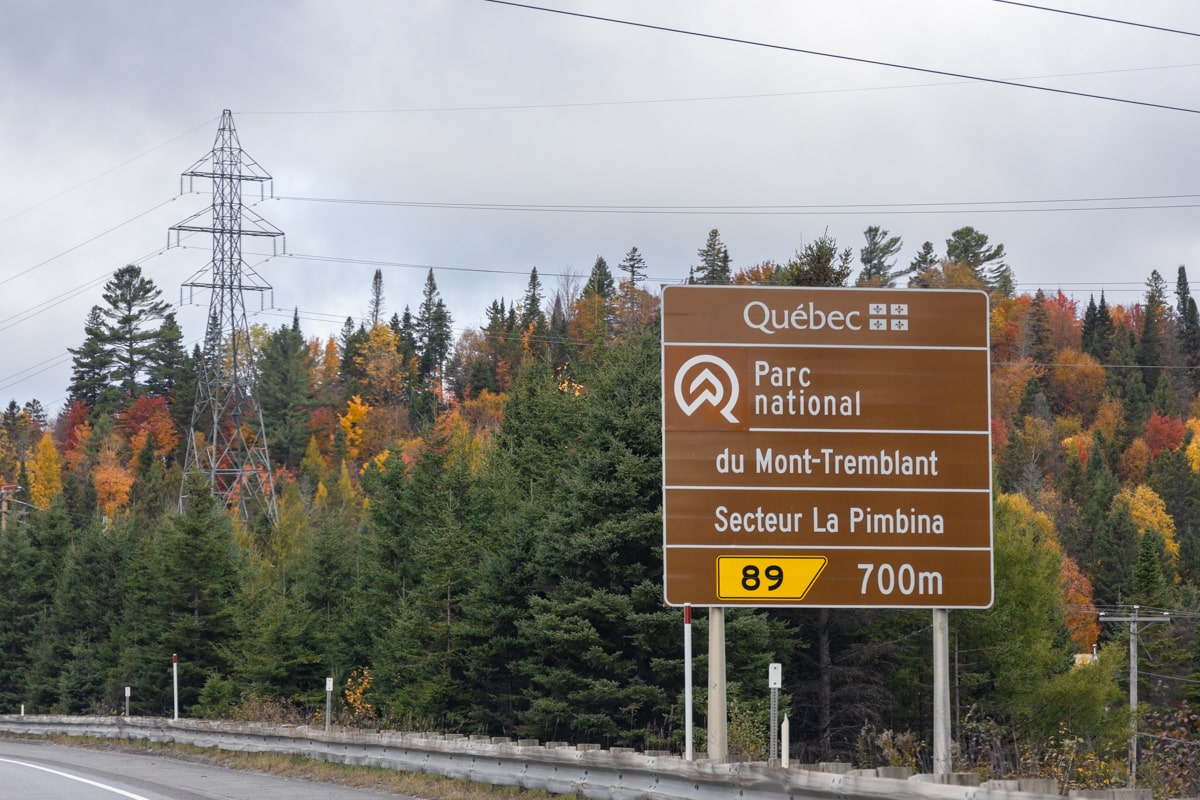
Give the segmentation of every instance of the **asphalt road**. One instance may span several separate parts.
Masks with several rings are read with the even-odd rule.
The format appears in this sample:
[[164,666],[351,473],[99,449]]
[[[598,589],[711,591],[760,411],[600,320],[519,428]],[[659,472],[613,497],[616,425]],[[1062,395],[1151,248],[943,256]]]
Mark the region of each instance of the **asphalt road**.
[[0,740],[0,800],[378,800],[402,797],[331,785],[231,770],[213,766],[174,760],[157,755],[144,755],[76,748],[30,741]]

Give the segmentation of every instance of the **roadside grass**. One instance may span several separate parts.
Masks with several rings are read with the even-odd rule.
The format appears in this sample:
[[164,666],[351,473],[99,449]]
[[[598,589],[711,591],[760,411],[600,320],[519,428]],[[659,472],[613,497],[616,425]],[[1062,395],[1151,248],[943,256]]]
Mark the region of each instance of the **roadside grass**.
[[179,744],[128,742],[89,737],[54,736],[36,737],[0,734],[2,738],[18,741],[49,741],[61,745],[139,754],[166,755],[180,760],[296,779],[408,796],[425,800],[551,800],[561,795],[509,786],[498,786],[436,776],[381,768],[328,762],[295,755],[225,751]]

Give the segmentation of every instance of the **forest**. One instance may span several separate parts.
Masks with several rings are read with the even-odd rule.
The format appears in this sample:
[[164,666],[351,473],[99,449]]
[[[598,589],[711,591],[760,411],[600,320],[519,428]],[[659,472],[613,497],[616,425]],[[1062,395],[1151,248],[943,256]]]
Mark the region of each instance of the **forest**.
[[[389,314],[381,272],[363,286],[366,311],[327,340],[306,337],[298,315],[278,329],[252,325],[257,392],[269,445],[278,515],[243,519],[212,496],[203,474],[182,474],[202,350],[187,351],[171,308],[136,264],[117,270],[81,327],[66,407],[51,420],[39,401],[10,402],[0,416],[0,476],[5,502],[0,543],[0,713],[120,714],[129,686],[132,715],[170,714],[172,654],[179,657],[181,714],[193,717],[320,722],[327,676],[335,677],[335,724],[508,736],[683,751],[682,611],[663,602],[660,336],[657,293],[646,287],[647,264],[634,246],[613,270],[600,256],[588,275],[547,288],[533,268],[523,296],[491,302],[482,327],[456,332],[431,270],[420,297]],[[952,232],[941,255],[927,241],[910,264],[896,265],[901,238],[870,226],[858,251],[822,235],[785,260],[736,267],[716,229],[698,250],[689,281],[698,283],[984,289],[990,295],[995,605],[989,610],[950,612],[954,767],[995,777],[1054,776],[1065,789],[1126,785],[1131,730],[1138,731],[1138,780],[1164,797],[1200,793],[1200,317],[1183,266],[1169,280],[1152,268],[1137,302],[1123,306],[1092,295],[1085,304],[1058,292],[1021,293],[1003,247],[970,226]],[[928,610],[730,609],[727,630],[731,754],[744,760],[767,757],[767,664],[782,663],[793,759],[930,767],[932,730],[931,618]],[[1138,709],[1129,711],[1129,624],[1106,621],[1134,608],[1157,623],[1139,629]],[[695,675],[704,686],[706,626],[698,614]],[[698,749],[703,750],[704,695],[697,696]]]

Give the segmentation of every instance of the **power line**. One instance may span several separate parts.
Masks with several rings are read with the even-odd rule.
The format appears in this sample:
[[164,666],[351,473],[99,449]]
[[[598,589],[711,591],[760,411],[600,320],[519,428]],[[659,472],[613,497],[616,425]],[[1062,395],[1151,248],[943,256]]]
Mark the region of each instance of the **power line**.
[[[972,213],[1036,213],[1171,209],[1200,207],[1200,202],[1127,205],[1050,206],[1053,204],[1124,203],[1159,200],[1180,200],[1200,198],[1200,194],[1164,194],[1083,198],[887,203],[815,204],[764,204],[707,206],[699,205],[565,204],[464,202],[321,197],[290,195],[276,195],[275,200],[364,206],[519,212],[688,215],[794,215],[799,216],[951,214],[970,209]],[[1042,206],[1030,208],[995,206]]]
[[1062,9],[1042,6],[1011,0],[992,0],[996,2],[1031,9],[1078,17],[1146,29],[1194,37],[1200,37],[1200,33],[1118,19]]
[[16,279],[36,270],[101,238],[145,216],[170,203],[175,201],[176,197],[172,197],[144,211],[50,257],[21,271],[0,280],[0,287]]
[[[974,80],[946,81],[846,88],[681,97],[669,98],[646,98],[568,102],[453,106],[420,106],[374,109],[311,109],[239,111],[240,116],[318,116],[480,112],[538,110],[710,102],[830,95],[968,85]],[[1190,63],[1155,66],[1018,76],[1012,79],[1022,81],[1097,76],[1152,71],[1194,68],[1200,64]]]
[[652,24],[515,2],[511,0],[484,0],[491,3],[579,18],[726,42],[870,65],[955,78],[972,81],[1125,104],[1200,115],[1200,109],[1190,108],[1077,91],[937,69],[929,68],[769,43]]
[[57,193],[6,217],[0,219],[0,226],[12,220],[68,194],[86,185],[112,173],[168,145],[193,133],[197,130],[210,125],[217,118],[212,118],[191,129],[103,171],[81,181]]

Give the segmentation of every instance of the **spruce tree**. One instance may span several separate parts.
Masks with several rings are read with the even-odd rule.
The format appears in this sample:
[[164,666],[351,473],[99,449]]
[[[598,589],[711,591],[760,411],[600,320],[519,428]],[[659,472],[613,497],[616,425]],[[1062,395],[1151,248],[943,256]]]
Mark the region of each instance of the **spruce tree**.
[[627,276],[626,280],[634,286],[638,286],[646,277],[646,264],[644,258],[635,245],[626,254],[619,267]]
[[105,346],[103,329],[104,319],[100,306],[93,306],[84,324],[85,339],[79,348],[67,348],[72,355],[72,378],[68,391],[68,400],[81,402],[90,409],[96,408],[100,403],[101,397],[109,386],[112,373],[115,367],[114,354]]
[[694,267],[692,282],[703,284],[728,284],[731,278],[731,259],[727,248],[721,240],[719,232],[715,227],[709,232],[705,245],[697,251],[701,263]]
[[845,286],[852,272],[853,248],[847,247],[839,251],[836,240],[826,232],[822,236],[806,245],[790,259],[784,269],[781,283],[788,286],[833,287]]
[[1147,282],[1147,290],[1144,298],[1142,324],[1136,348],[1136,363],[1140,366],[1146,393],[1152,392],[1162,371],[1165,353],[1166,313],[1166,284],[1157,270],[1152,270],[1151,275]]
[[258,384],[259,397],[265,426],[270,435],[271,455],[275,461],[289,468],[295,468],[302,457],[309,434],[308,426],[311,410],[310,396],[313,384],[312,368],[308,348],[300,328],[297,311],[290,326],[283,326],[269,335],[259,355],[260,376]]
[[582,297],[594,297],[609,301],[613,296],[614,284],[612,275],[604,258],[598,255],[587,280],[582,290]]

